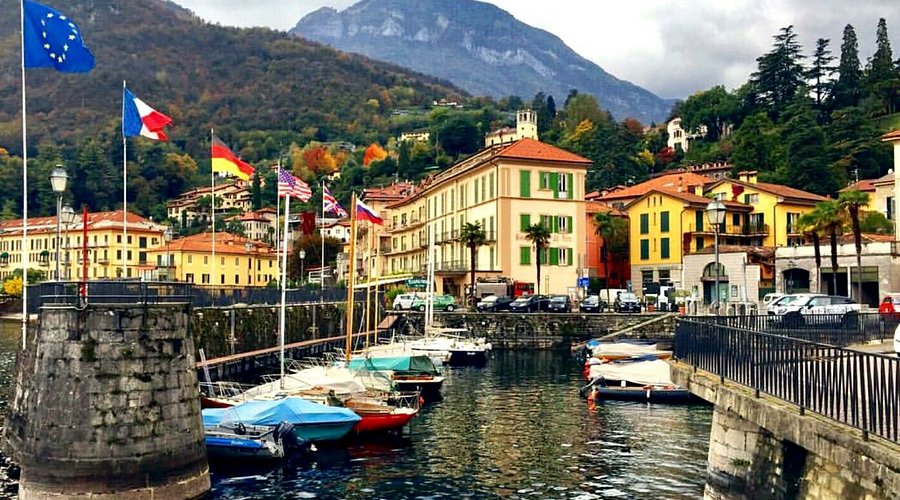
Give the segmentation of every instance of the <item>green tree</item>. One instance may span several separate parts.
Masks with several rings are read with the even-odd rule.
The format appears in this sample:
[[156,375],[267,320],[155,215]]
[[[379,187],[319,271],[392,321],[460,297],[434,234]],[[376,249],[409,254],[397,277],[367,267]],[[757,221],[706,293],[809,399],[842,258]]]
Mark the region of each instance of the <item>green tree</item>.
[[852,25],[848,24],[844,27],[839,63],[837,69],[838,77],[833,86],[831,109],[839,109],[845,107],[858,105],[860,96],[860,90],[862,75],[858,49],[858,43],[856,34]]
[[551,236],[550,230],[542,224],[533,224],[526,229],[526,237],[536,247],[536,279],[537,277],[536,288],[537,294],[540,294],[541,274],[541,270],[542,250],[546,249],[549,243]]
[[816,265],[816,275],[818,279],[816,290],[821,290],[821,256],[820,239],[822,232],[822,220],[818,208],[814,208],[813,210],[802,215],[798,221],[798,231],[806,237],[809,237],[813,244],[815,265]]
[[822,118],[826,115],[825,108],[832,87],[831,76],[834,72],[836,68],[832,64],[835,58],[831,53],[828,47],[831,40],[819,38],[816,43],[816,48],[813,55],[813,60],[810,67],[806,73],[806,77],[815,96],[815,106]]
[[785,114],[791,116],[783,127],[786,145],[786,161],[777,172],[776,178],[779,182],[798,188],[825,195],[833,193],[846,181],[846,172],[835,171],[830,168],[826,148],[826,138],[824,130],[818,123],[816,113],[812,107],[811,100],[805,97],[798,97]]
[[734,133],[731,160],[736,170],[757,170],[761,172],[773,172],[779,169],[784,163],[784,154],[780,130],[775,125],[765,112],[759,112],[747,118]]
[[262,194],[261,179],[260,175],[259,170],[255,170],[254,173],[252,185],[252,206],[253,210],[259,210],[262,206]]
[[863,234],[894,234],[894,223],[883,214],[877,211],[867,211],[862,216],[860,222],[860,229]]
[[739,108],[739,102],[736,96],[728,92],[724,86],[718,85],[706,91],[701,91],[687,98],[680,108],[683,128],[693,131],[698,130],[702,127],[706,127],[706,135],[705,140],[712,142],[717,141],[724,135],[727,126],[734,121]]
[[881,18],[878,23],[876,33],[876,50],[869,62],[865,74],[864,87],[879,103],[879,114],[889,114],[895,112],[897,99],[900,94],[900,66],[895,66],[886,25],[885,19]]
[[609,258],[610,252],[619,259],[627,258],[628,242],[628,224],[626,220],[621,217],[616,216],[609,212],[599,212],[594,215],[593,221],[596,234],[602,238],[602,245],[600,249],[600,254],[601,260],[604,266],[604,272],[605,280],[603,288],[609,288]]
[[856,172],[860,178],[876,178],[884,175],[886,166],[891,164],[892,150],[890,145],[880,140],[881,132],[874,121],[868,118],[860,107],[846,107],[834,111],[831,116],[831,123],[827,126],[828,145],[827,149],[833,172],[843,172],[849,176]]
[[[861,208],[867,206],[869,202],[869,194],[856,190],[851,190],[840,193],[838,200],[839,205],[849,216],[850,221],[853,234],[857,260],[857,269],[861,271],[861,258],[862,246],[860,220],[860,212]],[[862,303],[862,273],[858,272],[858,295],[857,300]]]
[[804,71],[801,62],[803,58],[793,25],[781,29],[779,34],[774,36],[774,45],[771,51],[757,58],[758,68],[751,76],[751,80],[757,101],[764,105],[773,113],[777,115],[778,110],[792,101],[803,84]]
[[838,240],[838,235],[840,234],[845,222],[844,212],[837,200],[829,200],[818,203],[816,206],[818,225],[829,238],[831,255],[832,281],[833,286],[832,293],[837,294],[837,280],[838,258],[837,252]]
[[475,295],[474,294],[475,288],[477,256],[478,249],[487,243],[487,234],[478,221],[474,223],[464,223],[461,229],[459,240],[463,245],[469,249],[470,257],[470,268],[471,298],[474,302]]

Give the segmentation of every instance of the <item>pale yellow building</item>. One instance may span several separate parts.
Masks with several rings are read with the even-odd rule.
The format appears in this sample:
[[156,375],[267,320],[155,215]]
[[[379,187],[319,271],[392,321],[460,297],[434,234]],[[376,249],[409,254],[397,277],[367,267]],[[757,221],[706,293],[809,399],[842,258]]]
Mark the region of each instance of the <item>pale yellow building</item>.
[[[165,242],[163,236],[166,226],[151,221],[133,213],[127,213],[127,237],[123,232],[124,223],[122,210],[90,213],[87,218],[87,252],[88,258],[87,279],[139,277],[142,269],[150,265],[150,251]],[[28,224],[28,243],[29,249],[28,268],[43,271],[45,279],[56,279],[56,239],[57,217],[30,218]],[[59,247],[60,279],[78,280],[82,278],[82,259],[84,247],[82,215],[78,213],[71,224],[62,224]],[[7,277],[16,269],[21,269],[22,219],[0,221],[0,279]],[[123,261],[123,236],[125,240],[124,248],[126,253]]]
[[585,250],[586,230],[584,192],[585,176],[590,160],[531,138],[525,138],[510,144],[498,144],[487,148],[445,170],[424,182],[415,193],[385,207],[381,215],[386,216],[390,247],[382,259],[387,275],[405,274],[424,275],[430,236],[433,231],[435,271],[438,292],[462,296],[469,281],[469,250],[457,239],[464,223],[480,223],[487,236],[487,244],[477,251],[476,276],[504,276],[519,281],[535,283],[536,279],[535,249],[524,233],[529,225],[543,223],[552,233],[549,247],[543,254],[541,293],[567,293],[576,287]]
[[278,269],[276,254],[273,248],[261,242],[223,232],[217,232],[215,236],[215,255],[213,255],[212,233],[207,232],[174,240],[149,252],[150,260],[154,265],[147,270],[156,274],[147,277],[158,279],[169,279],[210,286],[266,286],[269,282],[277,279]]

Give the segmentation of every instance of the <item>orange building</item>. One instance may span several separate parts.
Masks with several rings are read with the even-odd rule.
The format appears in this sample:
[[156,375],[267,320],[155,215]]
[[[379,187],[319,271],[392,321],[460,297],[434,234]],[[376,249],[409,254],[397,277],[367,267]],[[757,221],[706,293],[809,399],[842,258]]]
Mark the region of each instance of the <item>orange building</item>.
[[[626,288],[626,284],[631,276],[631,269],[626,246],[626,253],[617,255],[609,252],[605,266],[602,257],[603,239],[597,234],[594,216],[598,213],[610,213],[616,217],[620,217],[627,222],[628,218],[626,213],[600,202],[589,202],[585,203],[586,221],[586,230],[585,265],[591,278],[596,278],[602,280],[605,288]],[[627,234],[628,228],[626,224],[625,229]]]

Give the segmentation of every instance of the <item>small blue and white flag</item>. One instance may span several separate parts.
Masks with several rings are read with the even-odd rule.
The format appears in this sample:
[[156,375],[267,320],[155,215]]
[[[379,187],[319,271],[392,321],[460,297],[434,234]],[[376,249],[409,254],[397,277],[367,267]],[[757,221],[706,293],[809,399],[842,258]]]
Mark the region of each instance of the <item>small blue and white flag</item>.
[[94,66],[94,56],[85,45],[77,25],[63,14],[42,4],[24,0],[24,22],[23,26],[24,46],[24,68],[33,68],[50,67],[62,72],[89,72]]

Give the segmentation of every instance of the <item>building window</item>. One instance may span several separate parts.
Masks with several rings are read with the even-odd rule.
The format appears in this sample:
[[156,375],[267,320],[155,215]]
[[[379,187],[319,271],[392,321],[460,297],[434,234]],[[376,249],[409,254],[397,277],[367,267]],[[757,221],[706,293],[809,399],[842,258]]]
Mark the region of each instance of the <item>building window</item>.
[[209,274],[202,274],[201,281],[204,284],[209,284],[210,282],[210,278]]
[[558,174],[558,189],[557,198],[566,198],[568,195],[569,187],[568,176],[572,174]]
[[702,237],[696,237],[695,240],[696,247],[696,251],[698,251],[704,248],[704,238]]
[[642,288],[646,288],[647,285],[653,282],[653,271],[651,270],[644,270],[641,272],[642,282]]
[[492,171],[489,175],[489,195],[490,199],[495,197],[495,175]]
[[640,214],[640,234],[649,234],[649,214]]
[[671,286],[671,270],[658,270],[659,281],[660,285],[665,286]]
[[549,182],[550,172],[539,172],[539,190],[550,190],[550,180]]
[[649,239],[641,239],[640,242],[640,260],[649,260]]
[[193,273],[187,273],[185,276],[186,281],[193,283],[194,281],[194,277]]
[[531,265],[531,246],[521,246],[520,249],[520,265]]
[[530,198],[530,170],[520,170],[520,197],[525,198]]
[[192,255],[188,255],[187,257],[187,261],[189,264],[192,263]]
[[[235,283],[236,285],[239,284],[239,275],[236,274],[235,277]],[[249,285],[249,281],[248,279],[248,283]]]
[[147,248],[147,238],[145,237],[139,237],[139,248]]
[[886,199],[886,209],[885,211],[887,219],[893,220],[894,216],[895,208],[895,202],[893,196],[888,196]]
[[660,256],[662,259],[666,259],[670,258],[669,247],[669,238],[660,238]]
[[660,228],[661,232],[669,232],[669,211],[665,211],[660,213]]
[[117,243],[120,244],[122,243],[122,237],[121,235],[117,235]]
[[561,248],[557,249],[558,257],[558,264],[561,266],[566,266],[571,265],[571,258],[573,249],[568,248]]

